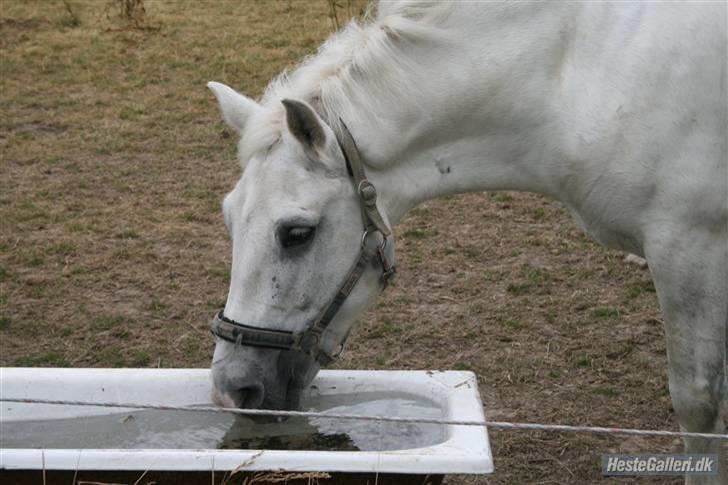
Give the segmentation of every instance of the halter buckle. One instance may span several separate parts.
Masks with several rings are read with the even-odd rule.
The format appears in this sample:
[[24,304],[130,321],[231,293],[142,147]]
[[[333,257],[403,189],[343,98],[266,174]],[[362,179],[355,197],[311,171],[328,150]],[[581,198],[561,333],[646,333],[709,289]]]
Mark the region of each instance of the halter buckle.
[[366,179],[364,179],[359,182],[357,189],[360,198],[364,204],[368,207],[376,207],[377,193],[376,189],[372,183]]

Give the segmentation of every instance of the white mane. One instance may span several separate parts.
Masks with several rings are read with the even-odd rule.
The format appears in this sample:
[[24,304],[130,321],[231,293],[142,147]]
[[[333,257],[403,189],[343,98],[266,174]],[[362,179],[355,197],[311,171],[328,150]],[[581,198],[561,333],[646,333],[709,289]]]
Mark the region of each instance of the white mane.
[[248,123],[239,145],[241,162],[245,164],[255,153],[267,149],[279,139],[283,125],[284,111],[280,101],[287,98],[305,101],[313,105],[332,127],[337,128],[339,115],[353,111],[355,98],[366,100],[367,112],[372,115],[384,107],[416,98],[413,94],[414,87],[411,82],[404,82],[408,69],[407,58],[401,55],[400,48],[403,41],[436,37],[440,32],[438,26],[451,10],[451,4],[444,2],[423,0],[386,2],[380,4],[375,18],[369,10],[361,22],[353,20],[342,30],[334,34],[321,46],[316,54],[306,59],[291,72],[284,71],[269,84],[260,101],[264,109]]

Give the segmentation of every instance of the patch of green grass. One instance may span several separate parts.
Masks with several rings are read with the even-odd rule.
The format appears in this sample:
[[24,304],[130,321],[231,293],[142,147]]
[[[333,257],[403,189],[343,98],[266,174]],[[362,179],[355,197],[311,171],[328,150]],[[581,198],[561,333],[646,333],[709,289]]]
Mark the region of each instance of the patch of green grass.
[[371,329],[367,335],[370,338],[381,338],[402,333],[402,328],[390,319],[386,317],[382,321],[382,323]]
[[225,299],[213,299],[215,300],[210,300],[206,302],[207,306],[210,308],[216,309],[218,310],[225,307],[227,300]]
[[0,282],[3,282],[9,279],[11,274],[9,270],[6,268],[2,266],[0,266]]
[[141,108],[137,106],[127,106],[120,109],[119,114],[119,118],[122,120],[135,120],[144,115],[145,111]]
[[393,298],[393,303],[397,304],[398,305],[409,305],[415,302],[417,300],[411,296],[404,294],[400,294],[402,295],[398,295]]
[[32,202],[26,200],[18,204],[15,208],[15,210],[5,215],[7,217],[6,222],[10,223],[13,222],[21,223],[48,219],[48,215],[46,211],[42,209]]
[[208,222],[207,218],[197,212],[190,211],[186,211],[180,215],[180,219],[185,222]]
[[63,169],[66,171],[74,173],[80,173],[81,169],[79,163],[75,162],[71,162],[64,165]]
[[122,316],[106,316],[95,319],[92,323],[92,327],[96,330],[102,331],[111,329],[122,325],[127,322],[126,318]]
[[144,367],[148,366],[151,361],[151,356],[147,352],[143,351],[137,351],[132,355],[131,362],[132,367]]
[[208,343],[203,339],[201,339],[194,335],[190,334],[185,337],[179,345],[182,350],[187,354],[192,355],[198,355],[201,351],[201,349]]
[[633,352],[636,348],[636,344],[632,341],[628,341],[618,345],[617,348],[607,353],[606,357],[610,359],[622,359]]
[[62,0],[62,3],[65,10],[65,14],[59,21],[59,26],[67,28],[75,28],[81,26],[81,21],[78,15],[76,7],[72,5],[69,0]]
[[30,267],[39,267],[45,265],[45,258],[42,254],[35,250],[31,250],[30,252],[25,255],[25,264]]
[[277,48],[288,47],[291,43],[289,38],[281,36],[277,36],[279,37],[275,37],[260,39],[260,46],[267,48]]
[[123,340],[128,339],[130,333],[128,329],[123,327],[116,327],[111,330],[111,335],[112,335],[117,338]]
[[51,351],[44,353],[19,357],[14,360],[14,365],[21,367],[67,367],[70,365],[63,355],[57,352]]
[[114,252],[112,256],[113,259],[127,261],[131,259],[132,259],[133,255],[132,251],[130,249],[126,248],[122,248],[115,251]]
[[409,239],[414,239],[418,240],[427,238],[430,234],[426,229],[416,228],[412,228],[407,230],[403,233],[403,237]]
[[388,318],[384,318],[381,327],[383,333],[388,334],[392,334],[396,335],[402,332],[402,328],[393,322]]
[[123,367],[127,364],[122,353],[119,349],[115,348],[109,348],[107,347],[96,354],[97,363],[109,367]]
[[229,266],[225,265],[217,265],[215,266],[211,266],[207,268],[207,272],[210,277],[214,279],[219,279],[225,282],[229,282],[231,275],[231,270]]
[[74,266],[70,268],[69,273],[72,275],[76,276],[90,273],[90,269],[83,266]]
[[45,282],[33,282],[29,287],[29,293],[31,297],[37,299],[42,299],[45,295],[46,297],[47,285]]
[[502,276],[500,272],[492,270],[484,269],[481,275],[481,276],[484,281],[486,281],[491,282],[500,280]]
[[146,307],[147,310],[156,314],[162,313],[163,312],[167,309],[167,305],[163,303],[159,300],[157,299],[153,299]]
[[628,300],[632,300],[638,298],[643,293],[643,289],[642,286],[638,285],[631,285],[625,289],[625,298]]
[[552,369],[547,372],[548,377],[549,377],[553,379],[557,379],[561,377],[561,372],[557,369]]
[[49,252],[57,255],[64,256],[69,256],[75,253],[77,249],[76,243],[66,241],[68,242],[61,242],[54,245],[49,249]]
[[[574,273],[578,280],[584,281],[594,279],[596,276],[596,272],[591,269],[585,269],[577,266]],[[572,250],[568,250],[569,252]]]
[[612,387],[604,386],[598,386],[591,389],[591,393],[595,394],[608,397],[617,397],[620,393]]
[[592,366],[592,359],[589,355],[585,354],[580,354],[575,360],[575,364],[577,367],[581,367],[583,368]]
[[73,222],[68,224],[67,223],[66,228],[71,232],[78,233],[85,232],[86,230],[86,225],[75,222]]
[[8,328],[10,326],[11,320],[10,318],[6,316],[2,316],[1,318],[0,316],[0,330],[4,330]]
[[522,284],[510,283],[506,289],[509,293],[516,295],[522,295],[528,293],[532,285],[527,283]]
[[489,194],[492,200],[496,201],[497,202],[512,202],[514,197],[510,194],[506,192],[493,192]]
[[555,310],[551,309],[546,313],[545,318],[547,322],[552,324],[556,322],[558,314]]
[[503,319],[499,321],[503,326],[511,330],[516,331],[521,330],[527,326],[520,320],[518,319]]
[[473,367],[471,363],[462,361],[461,361],[454,363],[453,368],[454,370],[465,371],[473,371]]
[[115,234],[114,237],[118,239],[139,239],[140,235],[135,231],[130,229],[128,229]]
[[541,221],[545,219],[546,214],[544,209],[539,207],[539,208],[534,209],[533,214],[534,219],[537,221]]
[[618,308],[608,307],[597,307],[592,310],[591,315],[596,318],[617,318],[620,316],[620,312]]
[[535,268],[527,271],[526,276],[531,283],[535,285],[541,285],[548,282],[552,280],[552,278],[550,274],[543,270],[538,268]]
[[463,248],[463,253],[467,258],[474,259],[478,259],[481,255],[481,249],[475,246],[471,245],[470,245]]

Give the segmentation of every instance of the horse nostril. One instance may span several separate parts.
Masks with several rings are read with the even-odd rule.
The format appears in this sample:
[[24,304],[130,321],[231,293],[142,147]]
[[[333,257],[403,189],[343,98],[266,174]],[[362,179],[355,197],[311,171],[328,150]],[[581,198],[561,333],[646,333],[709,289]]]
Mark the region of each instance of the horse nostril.
[[260,407],[264,398],[264,390],[262,384],[254,384],[256,385],[251,385],[240,388],[234,391],[231,396],[236,404],[238,408],[247,408],[254,409]]

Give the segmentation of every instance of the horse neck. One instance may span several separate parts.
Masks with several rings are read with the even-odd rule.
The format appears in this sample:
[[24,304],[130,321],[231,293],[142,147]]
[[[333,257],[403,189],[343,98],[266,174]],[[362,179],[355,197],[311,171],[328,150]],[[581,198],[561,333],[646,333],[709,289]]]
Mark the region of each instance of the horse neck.
[[490,13],[480,3],[473,12],[466,8],[456,9],[442,28],[447,35],[406,45],[400,52],[409,68],[395,70],[402,78],[391,79],[393,72],[386,73],[387,82],[411,87],[411,91],[397,103],[377,102],[382,80],[375,78],[357,84],[367,93],[358,106],[352,102],[350,111],[342,116],[351,130],[368,166],[368,174],[380,191],[380,202],[393,224],[408,210],[425,200],[456,193],[489,190],[520,190],[556,195],[564,171],[559,165],[559,122],[556,109],[558,78],[565,46],[558,33],[569,17],[556,8],[537,8],[531,4],[504,9],[495,5]]

